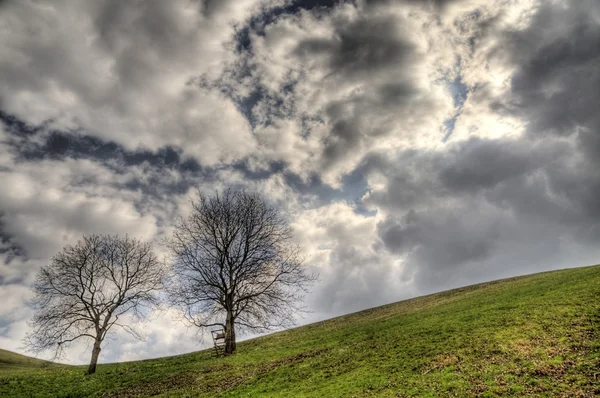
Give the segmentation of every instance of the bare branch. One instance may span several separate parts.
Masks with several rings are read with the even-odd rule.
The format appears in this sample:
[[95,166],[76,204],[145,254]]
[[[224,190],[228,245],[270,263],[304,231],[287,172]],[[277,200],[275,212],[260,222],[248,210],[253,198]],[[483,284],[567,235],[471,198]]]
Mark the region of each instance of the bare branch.
[[183,318],[190,324],[202,328],[219,324],[219,320],[225,319],[224,327],[233,352],[235,348],[234,324],[244,329],[262,331],[293,324],[294,314],[305,311],[298,303],[303,299],[302,294],[318,277],[307,273],[297,247],[291,244],[292,230],[276,209],[270,206],[257,194],[227,190],[212,197],[198,192],[198,201],[192,201],[192,213],[186,218],[180,219],[171,238],[166,243],[173,256],[172,274],[168,288],[170,303],[182,310]]
[[151,244],[128,237],[91,235],[85,236],[74,246],[68,245],[52,259],[50,265],[40,268],[33,288],[35,295],[33,302],[35,313],[31,325],[34,330],[25,337],[25,343],[29,350],[37,353],[48,350],[55,350],[55,356],[60,356],[72,342],[81,338],[90,338],[95,342],[89,372],[93,374],[102,342],[113,326],[120,327],[137,338],[142,337],[129,326],[117,322],[120,316],[126,314],[140,318],[145,318],[147,306],[158,305],[157,290],[161,289],[164,276],[164,268],[155,255]]

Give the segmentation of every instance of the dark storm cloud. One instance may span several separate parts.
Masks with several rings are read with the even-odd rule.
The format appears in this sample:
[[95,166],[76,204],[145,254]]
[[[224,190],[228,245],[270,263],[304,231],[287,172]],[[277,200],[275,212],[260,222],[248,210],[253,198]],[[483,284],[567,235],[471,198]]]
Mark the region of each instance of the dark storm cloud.
[[[378,225],[379,234],[387,249],[398,254],[409,254],[408,260],[410,272],[414,272],[418,282],[424,286],[437,283],[440,275],[444,278],[465,277],[458,271],[470,264],[477,267],[482,275],[497,273],[505,269],[519,270],[508,263],[500,269],[493,269],[502,250],[511,250],[524,256],[552,261],[547,252],[538,252],[538,244],[558,247],[566,242],[592,243],[600,237],[596,221],[598,217],[596,201],[591,198],[598,180],[597,174],[593,168],[593,160],[581,159],[569,166],[571,161],[580,157],[577,146],[558,139],[548,139],[536,142],[524,138],[516,140],[471,140],[460,144],[453,150],[446,153],[400,153],[397,158],[385,161],[370,159],[369,167],[383,171],[387,176],[386,189],[373,192],[367,200],[386,210],[389,216]],[[536,261],[529,267],[535,267],[540,262]]]
[[[514,114],[527,124],[526,134],[520,138],[491,140],[474,139],[456,143],[446,153],[408,152],[386,161],[376,156],[367,159],[362,167],[380,170],[387,178],[386,189],[372,194],[368,200],[388,209],[389,216],[378,225],[379,234],[388,249],[399,254],[408,254],[408,270],[422,286],[431,286],[446,280],[471,275],[476,280],[513,272],[524,272],[539,269],[541,263],[566,262],[565,253],[571,253],[571,265],[583,265],[593,257],[600,233],[597,221],[600,216],[600,176],[599,170],[600,128],[600,94],[596,88],[600,86],[600,24],[597,18],[600,7],[594,2],[581,2],[568,7],[546,4],[541,7],[526,30],[505,33],[501,46],[509,49],[507,61],[516,66],[508,94],[492,106],[492,110]],[[578,246],[580,253],[571,252],[566,248]]]
[[341,20],[336,27],[334,37],[330,40],[323,39],[319,40],[314,39],[305,41],[299,44],[296,50],[301,57],[313,57],[321,55],[327,55],[332,73],[341,74],[347,78],[357,77],[363,74],[380,72],[393,66],[400,68],[407,63],[414,54],[412,45],[398,35],[398,21],[395,17],[383,16],[364,17],[354,21],[347,21]]
[[482,189],[491,188],[512,178],[517,178],[529,172],[539,165],[540,161],[539,157],[547,154],[540,155],[536,149],[532,148],[530,142],[509,140],[509,141],[472,139],[466,142],[448,156],[447,165],[439,170],[440,181],[450,192],[469,192],[473,193]]
[[[325,111],[332,125],[329,135],[325,142],[323,153],[326,167],[331,164],[341,160],[349,154],[360,148],[365,141],[389,134],[389,127],[384,124],[380,126],[367,124],[366,115],[396,111],[409,107],[411,100],[420,94],[409,82],[388,83],[377,87],[371,87],[374,91],[374,98],[368,94],[364,96],[356,95],[350,99],[332,103]],[[356,71],[366,72],[371,68],[378,68],[376,61],[372,66],[369,61],[365,60],[363,65],[356,68],[348,67]],[[380,67],[391,66],[393,62],[387,65],[385,61]]]
[[595,135],[600,129],[599,97],[597,87],[600,87],[600,23],[597,16],[600,11],[600,5],[594,1],[580,1],[564,7],[544,3],[534,17],[530,26],[526,30],[508,33],[505,43],[510,51],[510,61],[517,65],[517,70],[511,80],[511,98],[507,100],[506,107],[529,121],[529,133],[534,135],[550,133],[568,135],[575,133],[578,127],[588,128]]
[[374,153],[365,158],[360,168],[365,173],[379,171],[386,176],[386,190],[382,192],[375,192],[370,196],[370,200],[376,200],[379,206],[391,209],[401,207],[406,209],[433,204],[445,198],[457,198],[488,194],[501,185],[525,179],[530,175],[572,155],[570,146],[562,142],[542,143],[532,142],[526,139],[520,140],[482,139],[474,138],[449,148],[447,152],[409,150],[401,152],[393,157],[387,157]]
[[544,4],[538,11],[527,29],[509,34],[506,41],[512,51],[510,59],[518,67],[511,83],[511,100],[506,101],[513,112],[528,121],[527,133],[532,137],[543,139],[551,134],[563,137],[575,137],[577,152],[570,164],[558,169],[549,175],[549,186],[552,191],[579,206],[581,212],[591,219],[596,219],[600,214],[600,203],[597,199],[600,195],[600,173],[596,173],[600,165],[600,93],[597,88],[600,84],[600,5],[594,1],[581,1],[566,7]]
[[353,21],[339,20],[335,26],[333,36],[328,39],[311,39],[303,41],[296,46],[296,55],[305,60],[315,58],[325,57],[328,75],[347,83],[364,79],[373,79],[393,71],[396,75],[393,81],[375,82],[364,86],[365,93],[354,93],[349,98],[330,103],[324,111],[332,126],[324,147],[324,164],[326,168],[338,162],[346,156],[360,149],[369,136],[385,135],[388,131],[386,126],[366,125],[365,115],[380,113],[383,119],[386,112],[408,107],[413,99],[421,93],[411,83],[411,73],[407,71],[402,77],[396,73],[416,63],[420,57],[414,52],[414,46],[397,31],[399,22],[396,17],[364,15]]
[[491,253],[500,234],[498,220],[490,222],[481,217],[486,215],[473,207],[466,213],[464,208],[439,208],[433,215],[428,211],[418,212],[410,211],[400,218],[389,218],[378,225],[379,232],[385,245],[398,254],[410,253],[425,269],[427,266],[452,268],[465,263],[486,259]]

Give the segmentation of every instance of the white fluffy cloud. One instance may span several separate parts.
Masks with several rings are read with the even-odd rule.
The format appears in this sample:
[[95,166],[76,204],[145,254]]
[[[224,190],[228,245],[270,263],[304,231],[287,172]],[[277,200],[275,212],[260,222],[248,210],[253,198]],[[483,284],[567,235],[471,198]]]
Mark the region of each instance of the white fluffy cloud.
[[260,5],[258,1],[224,2],[218,4],[181,0],[172,2],[126,3],[112,1],[71,3],[67,1],[49,3],[31,2],[9,2],[3,6],[1,25],[4,39],[0,48],[0,73],[6,83],[0,90],[3,109],[29,123],[37,124],[48,121],[55,128],[78,130],[118,143],[129,149],[146,148],[154,150],[165,145],[179,146],[205,164],[234,161],[253,150],[254,142],[248,123],[233,104],[217,92],[190,87],[190,81],[199,76],[217,74],[234,54],[230,47],[235,23],[239,24]]

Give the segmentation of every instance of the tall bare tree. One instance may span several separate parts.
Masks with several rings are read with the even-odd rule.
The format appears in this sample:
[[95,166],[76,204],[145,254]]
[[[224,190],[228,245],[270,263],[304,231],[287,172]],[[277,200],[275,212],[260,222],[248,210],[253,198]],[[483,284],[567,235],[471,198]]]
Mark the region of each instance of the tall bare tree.
[[92,356],[87,372],[92,375],[95,371],[103,340],[114,327],[120,327],[138,339],[142,337],[132,328],[121,321],[123,317],[128,315],[138,319],[144,318],[149,307],[158,304],[157,290],[162,288],[164,268],[156,257],[151,243],[145,243],[130,237],[87,235],[74,246],[68,245],[52,259],[50,265],[41,268],[33,287],[35,295],[34,303],[35,311],[31,325],[34,329],[25,337],[25,343],[30,350],[37,353],[48,350],[54,350],[55,357],[60,357],[72,342],[79,339],[90,339],[93,343]]
[[299,254],[299,248],[292,243],[292,230],[276,208],[268,205],[258,194],[228,190],[220,194],[208,196],[199,191],[197,201],[192,200],[192,211],[189,216],[178,221],[172,237],[167,244],[174,256],[172,282],[168,290],[171,303],[182,309],[186,320],[197,327],[202,328],[221,326],[225,331],[225,355],[232,354],[236,349],[236,326],[257,331],[262,331],[293,324],[295,312],[302,311],[303,294],[316,279],[316,275],[308,274]]

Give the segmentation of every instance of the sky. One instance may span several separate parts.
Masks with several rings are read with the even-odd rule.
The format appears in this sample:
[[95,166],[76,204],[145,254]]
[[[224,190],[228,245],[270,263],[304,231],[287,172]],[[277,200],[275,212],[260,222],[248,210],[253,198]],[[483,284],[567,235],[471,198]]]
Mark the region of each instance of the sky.
[[[188,214],[196,189],[209,193],[229,187],[260,192],[288,218],[309,268],[321,276],[305,299],[311,311],[297,322],[303,324],[403,299],[488,280],[600,262],[600,4],[595,0],[353,0],[218,0],[126,1],[112,0],[62,1],[1,0],[0,6],[0,348],[25,353],[21,340],[29,329],[31,289],[37,271],[67,244],[74,244],[84,234],[127,234],[155,242],[158,254],[166,254],[160,240],[168,236],[177,217]],[[138,328],[147,336],[142,342],[120,331],[104,344],[100,362],[126,361],[200,350],[208,341],[178,321],[175,310],[164,309]],[[91,347],[79,343],[69,351],[64,363],[88,363]]]

